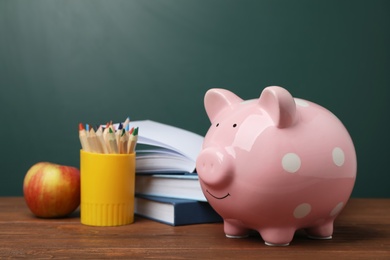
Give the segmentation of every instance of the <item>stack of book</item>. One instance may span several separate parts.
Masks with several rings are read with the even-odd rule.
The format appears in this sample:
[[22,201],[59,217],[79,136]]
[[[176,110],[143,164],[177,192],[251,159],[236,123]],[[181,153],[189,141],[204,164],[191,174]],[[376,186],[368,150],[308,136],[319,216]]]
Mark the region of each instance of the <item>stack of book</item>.
[[209,223],[222,221],[222,219],[213,209],[207,201],[201,189],[198,177],[195,171],[196,158],[201,150],[203,141],[203,137],[192,132],[179,128],[149,120],[142,121],[134,121],[130,123],[132,127],[138,127],[139,131],[136,152],[135,209],[135,214],[174,226],[192,224]]

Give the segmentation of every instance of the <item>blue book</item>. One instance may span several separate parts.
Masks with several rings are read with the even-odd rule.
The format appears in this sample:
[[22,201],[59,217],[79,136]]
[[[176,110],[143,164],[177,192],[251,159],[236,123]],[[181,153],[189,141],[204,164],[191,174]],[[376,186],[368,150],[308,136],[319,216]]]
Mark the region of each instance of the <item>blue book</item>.
[[221,222],[222,219],[207,202],[192,200],[175,198],[141,195],[136,195],[135,200],[135,214],[170,225],[174,226],[194,224],[209,223]]

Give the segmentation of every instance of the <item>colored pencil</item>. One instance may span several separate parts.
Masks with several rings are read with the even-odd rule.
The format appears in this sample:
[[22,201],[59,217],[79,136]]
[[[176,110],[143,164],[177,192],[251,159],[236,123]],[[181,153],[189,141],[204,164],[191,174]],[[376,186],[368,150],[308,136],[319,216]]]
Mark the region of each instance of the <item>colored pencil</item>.
[[79,123],[79,137],[82,149],[87,152],[90,152],[90,146],[88,142],[88,138],[87,133],[82,123]]
[[105,154],[108,154],[109,152],[104,140],[103,134],[103,130],[102,128],[104,127],[100,126],[96,132],[96,135],[101,146],[103,150],[104,155]]
[[129,130],[128,127],[129,129],[130,117],[127,117],[123,124],[123,128],[127,131],[129,131]]
[[107,137],[108,137],[107,141],[110,153],[115,154],[119,153],[116,137],[114,131],[110,128],[109,127],[109,132]]
[[88,136],[88,143],[90,144],[91,152],[99,153],[103,153],[103,149],[93,128],[94,127],[90,127],[90,130]]
[[[106,126],[100,125],[97,126],[96,131],[91,125],[87,124],[85,126],[81,123],[79,123],[79,137],[82,149],[85,151],[90,152],[106,154],[119,154],[134,153],[136,144],[138,139],[138,127],[134,128],[133,126],[129,131],[130,125],[130,118],[128,117],[123,124],[119,123],[116,130],[112,122],[106,124]],[[85,129],[89,129],[88,131]]]
[[129,138],[128,134],[123,127],[122,132],[122,133],[120,137],[119,144],[119,153],[123,154],[127,153],[128,142]]
[[132,133],[129,138],[129,142],[130,144],[128,149],[128,153],[134,153],[135,151],[136,144],[138,139],[138,127],[136,127]]

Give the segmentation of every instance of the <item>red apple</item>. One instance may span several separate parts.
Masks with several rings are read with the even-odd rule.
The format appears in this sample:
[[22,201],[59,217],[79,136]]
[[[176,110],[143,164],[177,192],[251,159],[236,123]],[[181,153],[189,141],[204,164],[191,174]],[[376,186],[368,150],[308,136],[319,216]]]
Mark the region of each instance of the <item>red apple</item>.
[[31,167],[25,175],[23,186],[24,197],[27,205],[32,212],[38,217],[47,218],[52,218],[65,217],[77,209],[80,204],[80,170],[74,167],[60,165],[48,162],[39,162]]

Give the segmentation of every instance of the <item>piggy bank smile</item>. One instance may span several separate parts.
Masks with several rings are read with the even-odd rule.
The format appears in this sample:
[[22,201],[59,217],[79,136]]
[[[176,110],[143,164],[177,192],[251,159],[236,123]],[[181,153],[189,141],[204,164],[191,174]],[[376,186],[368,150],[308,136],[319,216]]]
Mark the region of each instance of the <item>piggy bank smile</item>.
[[231,196],[230,193],[227,193],[226,195],[219,197],[216,196],[211,193],[207,190],[205,191],[214,198],[220,200],[227,198],[229,196]]

